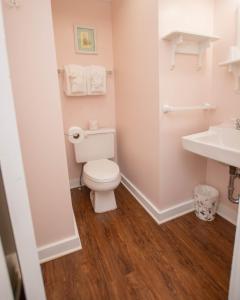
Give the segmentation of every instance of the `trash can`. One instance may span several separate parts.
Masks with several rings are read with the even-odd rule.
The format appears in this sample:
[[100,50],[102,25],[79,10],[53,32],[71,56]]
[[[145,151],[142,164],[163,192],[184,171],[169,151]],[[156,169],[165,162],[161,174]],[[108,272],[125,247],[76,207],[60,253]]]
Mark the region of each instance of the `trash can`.
[[195,187],[194,192],[194,203],[195,213],[198,218],[205,221],[213,221],[215,217],[217,209],[218,202],[219,196],[219,192],[213,187],[206,185],[199,185]]

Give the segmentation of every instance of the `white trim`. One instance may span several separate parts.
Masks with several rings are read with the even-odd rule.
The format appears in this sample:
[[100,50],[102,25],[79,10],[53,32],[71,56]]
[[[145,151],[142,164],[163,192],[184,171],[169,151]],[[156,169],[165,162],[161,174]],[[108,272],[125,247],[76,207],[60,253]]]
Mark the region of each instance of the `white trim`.
[[1,277],[0,284],[0,299],[5,299],[12,300],[14,299],[10,281],[9,275],[5,258],[5,256],[2,245],[1,238],[0,239],[0,279]]
[[[237,220],[236,225],[237,223],[235,238],[234,248],[232,264],[231,274],[229,292],[228,299],[231,300],[239,300],[240,290],[240,284],[239,286],[240,278],[240,271],[239,273],[240,265],[240,218],[237,218]],[[238,214],[240,214],[240,204],[238,207]]]
[[235,225],[237,224],[237,218],[238,214],[237,210],[235,210],[220,202],[219,205],[217,213],[219,215],[231,223]]
[[78,178],[73,178],[75,179],[70,179],[70,189],[76,188],[80,187],[80,179]]
[[[122,174],[121,173],[122,179],[122,183],[138,202],[148,213],[158,224],[161,224],[171,220],[177,218],[190,212],[194,211],[193,199],[189,200],[163,210],[160,210],[154,205],[151,202],[133,183]],[[219,215],[231,223],[236,225],[237,221],[237,211],[225,205],[220,202],[217,213]]]
[[76,223],[74,218],[75,235],[74,233],[74,235],[64,239],[58,241],[38,248],[38,252],[39,258],[41,264],[58,258],[82,249],[82,247]]
[[138,189],[125,175],[121,174],[121,181],[122,183],[126,188],[133,196],[138,202],[147,212],[158,224],[158,218],[159,212],[156,206],[152,204],[148,198],[139,190]]
[[[17,252],[22,275],[26,299],[42,300],[46,300],[43,281],[37,253],[36,245],[27,190],[19,140],[16,116],[11,84],[6,43],[2,10],[2,6],[3,0],[0,3],[0,84],[0,138],[1,142],[0,153],[0,158],[1,168],[4,185],[13,232]],[[10,299],[5,297],[0,299]]]
[[161,224],[171,220],[177,218],[194,210],[193,205],[193,200],[189,200],[177,205],[173,206],[170,207],[164,210],[160,210],[154,205],[151,202],[133,183],[122,174],[121,173],[122,179],[122,183],[127,189],[134,197],[139,203],[149,214],[158,224]]
[[159,211],[159,224],[162,224],[166,222],[174,219],[184,215],[193,211],[194,211],[193,200],[192,198],[191,200],[185,201],[177,205],[169,207],[168,209],[163,210]]

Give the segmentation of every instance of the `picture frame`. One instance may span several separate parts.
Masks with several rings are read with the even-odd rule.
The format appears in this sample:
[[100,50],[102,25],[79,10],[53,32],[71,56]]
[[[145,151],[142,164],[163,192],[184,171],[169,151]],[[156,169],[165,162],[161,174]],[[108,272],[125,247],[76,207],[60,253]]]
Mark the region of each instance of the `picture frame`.
[[75,49],[76,53],[85,54],[97,54],[96,41],[96,32],[95,28],[87,26],[81,25],[75,25],[74,28],[75,45]]

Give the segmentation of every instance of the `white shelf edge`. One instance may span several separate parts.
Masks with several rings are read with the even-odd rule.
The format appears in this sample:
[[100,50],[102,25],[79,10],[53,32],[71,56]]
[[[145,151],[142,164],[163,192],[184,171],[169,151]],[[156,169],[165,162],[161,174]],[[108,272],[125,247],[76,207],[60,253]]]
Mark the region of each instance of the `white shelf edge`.
[[163,40],[171,40],[177,35],[184,35],[184,36],[189,38],[189,40],[193,39],[204,40],[209,40],[213,42],[219,40],[220,38],[220,37],[212,35],[200,34],[200,33],[177,30],[173,30],[175,31],[171,31],[164,35],[162,37]]
[[238,5],[237,9],[235,27],[235,32],[236,38],[235,42],[236,42],[234,46],[230,47],[229,55],[227,60],[219,63],[220,68],[221,67],[227,67],[228,72],[232,73],[234,77],[235,81],[235,91],[240,94],[240,6]]
[[232,59],[219,63],[219,66],[222,67],[227,67],[228,71],[228,72],[232,73],[235,79],[235,91],[238,93],[240,93],[240,60],[239,58],[237,59]]
[[220,63],[219,62],[219,66],[226,66],[235,64],[239,64],[240,62],[240,58],[237,59],[227,60]]
[[219,38],[218,36],[208,35],[198,33],[176,30],[170,32],[163,36],[162,37],[163,40],[171,42],[172,46],[171,57],[171,69],[173,70],[175,66],[175,57],[177,53],[183,54],[198,55],[198,68],[199,70],[202,66],[202,61],[203,55],[207,48],[209,48],[211,43],[218,40]]

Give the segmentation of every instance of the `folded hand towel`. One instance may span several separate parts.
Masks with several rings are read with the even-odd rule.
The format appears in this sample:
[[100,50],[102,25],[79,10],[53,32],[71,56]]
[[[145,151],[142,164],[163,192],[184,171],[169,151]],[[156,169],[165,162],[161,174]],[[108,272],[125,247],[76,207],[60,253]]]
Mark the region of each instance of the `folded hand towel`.
[[88,67],[87,68],[87,85],[88,95],[101,95],[106,94],[106,70],[104,67],[100,66],[90,66]]
[[87,77],[86,68],[78,65],[68,65],[64,67],[64,90],[67,96],[84,96],[88,94],[87,91]]

